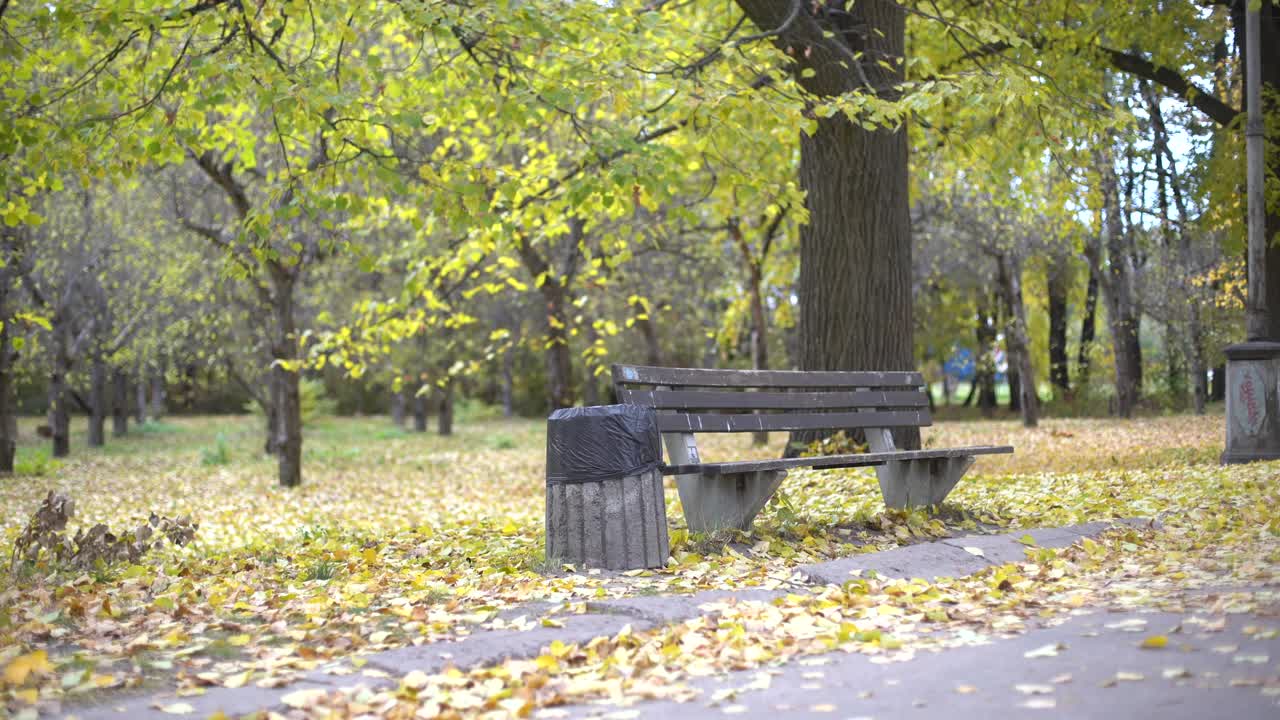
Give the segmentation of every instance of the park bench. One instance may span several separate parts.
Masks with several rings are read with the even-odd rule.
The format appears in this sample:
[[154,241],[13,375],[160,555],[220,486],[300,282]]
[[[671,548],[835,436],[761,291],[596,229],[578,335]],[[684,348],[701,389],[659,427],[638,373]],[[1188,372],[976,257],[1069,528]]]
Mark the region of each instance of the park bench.
[[[917,450],[897,450],[890,429],[931,425],[929,406],[922,376],[915,372],[729,370],[653,367],[614,364],[612,372],[618,403],[654,408],[668,457],[661,474],[674,475],[690,531],[747,528],[782,482],[788,468],[805,467],[822,469],[875,466],[886,507],[894,508],[939,505],[979,455],[1014,452],[1010,446],[982,446]],[[703,463],[695,443],[696,433],[834,430],[863,428],[870,448],[868,453]]]

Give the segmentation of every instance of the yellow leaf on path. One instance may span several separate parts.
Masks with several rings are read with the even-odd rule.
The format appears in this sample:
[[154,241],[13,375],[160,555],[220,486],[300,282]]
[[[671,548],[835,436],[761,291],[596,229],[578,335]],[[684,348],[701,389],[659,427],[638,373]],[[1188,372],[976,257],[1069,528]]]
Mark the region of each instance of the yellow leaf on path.
[[501,533],[504,535],[509,536],[517,534],[519,529],[512,520],[508,520],[505,525],[501,529]]
[[27,689],[16,691],[14,694],[18,699],[29,705],[33,705],[38,701],[39,697],[38,690],[34,688]]
[[363,559],[368,563],[374,563],[377,559],[377,550],[374,548],[366,548],[362,553]]
[[229,688],[238,688],[244,686],[251,677],[252,671],[244,671],[244,672],[225,677],[222,682],[222,686]]
[[1165,648],[1168,644],[1168,638],[1164,635],[1156,635],[1145,638],[1140,645],[1141,648],[1146,649],[1158,649]]
[[240,647],[248,645],[251,641],[252,637],[248,634],[239,634],[229,637],[227,640],[228,643],[234,646]]
[[31,673],[47,673],[52,671],[54,666],[49,662],[46,650],[38,650],[27,654],[18,656],[5,667],[4,678],[7,684],[17,686],[24,684]]
[[194,707],[190,703],[181,702],[163,706],[158,706],[158,709],[167,714],[189,714],[195,711]]
[[817,704],[810,706],[810,712],[834,712],[836,708],[834,704],[824,703],[822,704]]
[[962,694],[971,694],[977,691],[977,688],[971,685],[962,684],[955,687],[955,692]]

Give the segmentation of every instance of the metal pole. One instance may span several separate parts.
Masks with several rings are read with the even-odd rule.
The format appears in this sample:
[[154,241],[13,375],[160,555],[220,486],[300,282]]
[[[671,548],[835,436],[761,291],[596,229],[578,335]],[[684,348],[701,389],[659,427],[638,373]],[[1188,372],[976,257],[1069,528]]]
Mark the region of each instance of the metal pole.
[[1260,2],[1246,0],[1246,101],[1248,113],[1245,127],[1247,170],[1248,295],[1246,314],[1246,331],[1249,340],[1265,339],[1269,334],[1269,313],[1266,302],[1266,251],[1264,177],[1264,128],[1260,94],[1261,56],[1260,39]]

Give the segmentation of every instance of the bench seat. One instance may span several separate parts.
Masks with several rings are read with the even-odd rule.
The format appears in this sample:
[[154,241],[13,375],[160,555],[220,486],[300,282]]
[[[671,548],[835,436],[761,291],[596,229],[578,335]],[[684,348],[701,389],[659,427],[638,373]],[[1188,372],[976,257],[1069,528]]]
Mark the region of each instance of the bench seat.
[[862,453],[790,458],[677,465],[662,465],[661,470],[664,475],[681,475],[697,473],[709,477],[804,467],[819,469],[829,469],[853,467],[878,466],[890,461],[901,461],[964,457],[993,454],[1011,454],[1014,450],[1013,446],[972,446],[955,448]]
[[[733,527],[745,530],[781,484],[789,468],[806,467],[818,469],[874,466],[886,508],[937,507],[980,455],[1014,452],[1011,446],[984,446],[914,450],[897,448],[894,431],[930,426],[929,400],[921,373],[908,371],[855,371],[735,370],[657,367],[615,364],[611,370],[618,402],[654,409],[667,460],[661,472],[674,476],[689,529],[698,532]],[[701,433],[834,432],[855,429],[865,436],[870,453],[723,462],[702,462],[694,436]]]

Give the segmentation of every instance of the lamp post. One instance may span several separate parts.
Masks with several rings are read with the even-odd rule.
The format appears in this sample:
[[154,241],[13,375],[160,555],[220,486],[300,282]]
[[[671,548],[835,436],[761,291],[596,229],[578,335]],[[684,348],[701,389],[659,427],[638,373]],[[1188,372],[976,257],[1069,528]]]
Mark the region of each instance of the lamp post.
[[1269,338],[1269,313],[1280,309],[1268,308],[1266,301],[1266,249],[1264,174],[1264,122],[1260,99],[1261,65],[1261,31],[1260,2],[1246,2],[1246,144],[1248,223],[1248,293],[1246,305],[1247,341],[1227,347],[1226,447],[1221,459],[1223,464],[1280,459],[1280,338]]

